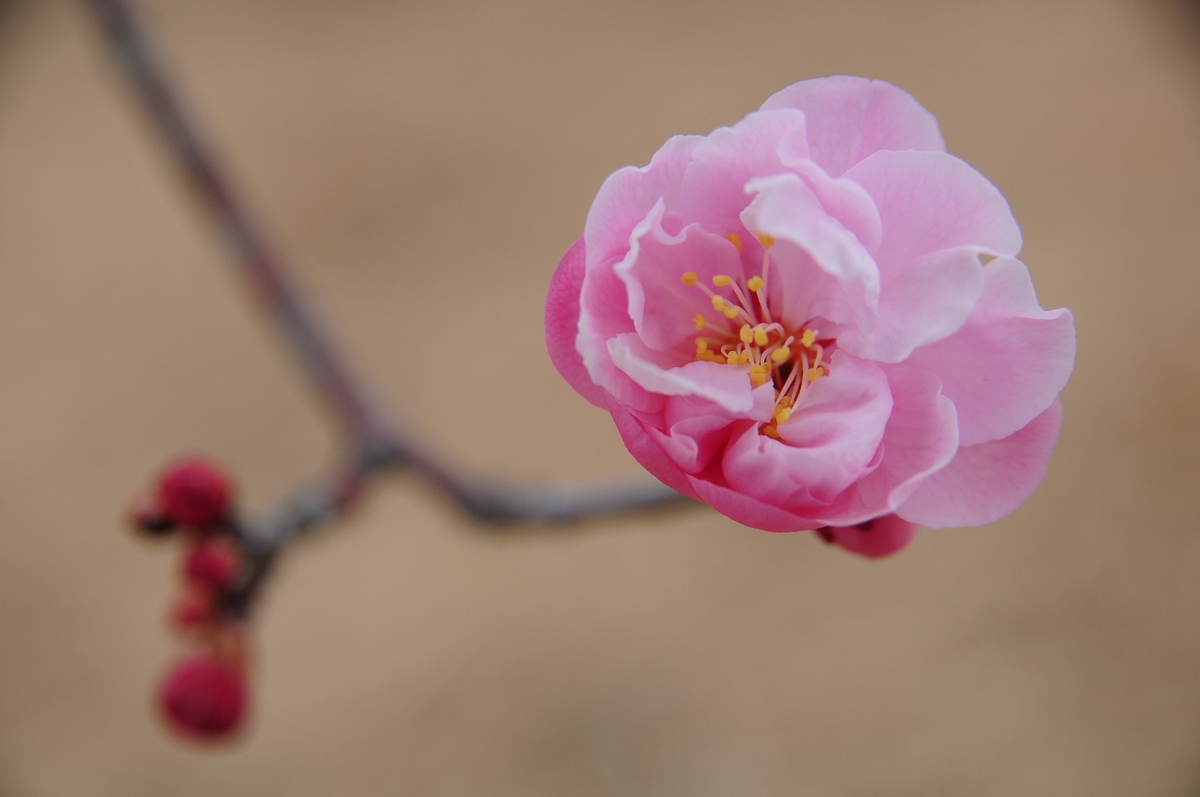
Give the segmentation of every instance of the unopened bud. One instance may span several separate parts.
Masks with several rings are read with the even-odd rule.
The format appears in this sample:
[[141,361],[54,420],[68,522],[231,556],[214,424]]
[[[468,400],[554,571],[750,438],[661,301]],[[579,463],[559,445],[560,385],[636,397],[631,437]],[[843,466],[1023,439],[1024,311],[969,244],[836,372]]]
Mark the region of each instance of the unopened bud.
[[236,578],[240,567],[240,558],[232,544],[220,537],[203,541],[196,544],[189,550],[184,561],[184,572],[188,579],[196,583],[220,589],[230,587]]
[[229,516],[232,508],[233,489],[230,481],[221,469],[206,460],[194,458],[177,461],[169,466],[159,478],[158,493],[158,503],[166,517],[179,524],[196,529],[205,529],[218,525]]
[[177,663],[171,670],[164,681],[159,695],[160,707],[169,723],[178,731],[199,739],[218,740],[230,737],[240,729],[245,715],[248,697],[245,675],[243,671],[221,658],[208,654],[198,654]]

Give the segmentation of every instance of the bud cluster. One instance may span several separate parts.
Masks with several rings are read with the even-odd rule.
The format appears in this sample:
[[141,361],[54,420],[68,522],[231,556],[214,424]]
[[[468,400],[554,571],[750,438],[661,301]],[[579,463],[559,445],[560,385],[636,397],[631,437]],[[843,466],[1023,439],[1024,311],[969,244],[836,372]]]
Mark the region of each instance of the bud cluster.
[[160,475],[152,495],[135,505],[130,520],[137,531],[153,537],[180,536],[184,546],[181,570],[182,589],[169,616],[169,622],[187,643],[190,652],[173,665],[160,687],[158,698],[161,713],[171,727],[190,738],[215,741],[232,737],[242,727],[248,701],[247,680],[248,653],[244,621],[234,609],[236,592],[245,574],[245,564],[236,543],[232,483],[219,467],[199,457],[172,462]]

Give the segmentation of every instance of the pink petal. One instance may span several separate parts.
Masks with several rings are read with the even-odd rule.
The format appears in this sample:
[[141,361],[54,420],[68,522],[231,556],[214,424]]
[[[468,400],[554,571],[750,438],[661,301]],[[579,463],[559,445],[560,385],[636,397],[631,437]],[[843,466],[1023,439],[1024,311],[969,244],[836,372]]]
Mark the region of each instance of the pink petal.
[[870,156],[849,170],[845,176],[863,186],[874,200],[882,218],[883,238],[874,258],[882,271],[903,266],[940,250],[963,246],[972,246],[997,255],[1015,255],[1021,248],[1021,235],[1004,197],[987,179],[963,161],[942,152],[880,151]]
[[626,333],[610,339],[607,345],[613,364],[643,389],[658,396],[695,396],[711,401],[730,413],[741,415],[751,411],[755,403],[748,371],[709,361],[690,361],[675,352],[661,352],[648,348],[637,335]]
[[665,398],[649,392],[639,386],[624,372],[615,366],[609,351],[609,341],[620,335],[636,335],[628,315],[628,300],[624,285],[613,271],[611,261],[587,270],[581,292],[579,329],[576,339],[576,346],[590,379],[630,409],[646,413],[660,412],[665,404]]
[[707,468],[714,456],[723,451],[729,437],[731,425],[738,420],[768,421],[774,412],[775,393],[772,385],[766,384],[752,390],[754,408],[738,417],[711,401],[693,396],[670,396],[663,418],[667,432],[663,433],[646,424],[647,432],[669,456],[674,464],[686,473],[696,474]]
[[889,514],[854,526],[844,527],[832,526],[817,530],[818,534],[827,541],[868,558],[880,558],[892,555],[908,545],[915,536],[919,528],[917,524],[906,521],[894,514]]
[[1015,258],[998,258],[984,267],[984,290],[977,305],[960,331],[940,342],[916,350],[902,367],[922,369],[940,376],[946,396],[956,403],[962,446],[1009,437],[1047,409],[1067,383],[1073,367],[1076,342],[1072,315],[1066,308],[1047,312],[1040,308],[1027,268]]
[[617,401],[613,397],[608,396],[609,409],[622,440],[630,453],[646,470],[665,484],[686,496],[694,498],[699,498],[689,480],[670,460],[665,452],[648,434],[646,428]]
[[836,177],[878,150],[926,150],[944,152],[945,146],[935,118],[908,93],[884,81],[845,76],[835,76],[798,82],[774,94],[763,104],[762,109],[795,108],[804,112],[807,122],[807,139],[812,159],[831,175]]
[[831,502],[841,492],[870,472],[877,465],[876,457],[893,406],[887,377],[877,364],[837,352],[829,375],[807,386],[788,421],[779,427],[781,442],[760,434],[756,426],[732,439],[723,459],[722,470],[730,487],[768,503],[796,512],[813,512]]
[[[661,200],[633,231],[628,255],[613,270],[625,284],[628,297],[628,314],[643,342],[652,349],[666,350],[686,342],[690,346],[697,334],[694,319],[699,313],[724,326],[727,321],[713,310],[710,299],[700,288],[683,284],[680,279],[685,272],[693,272],[712,290],[711,277],[720,274],[741,276],[741,265],[737,250],[731,242],[723,237],[706,232],[697,225],[690,225],[677,236],[668,235],[660,224],[664,206]],[[733,291],[727,286],[713,291],[733,301]]]
[[777,154],[778,142],[790,136],[803,138],[804,115],[794,110],[784,110],[751,113],[735,126],[715,129],[695,149],[681,185],[680,210],[686,222],[699,224],[710,232],[723,236],[732,232],[743,233],[739,215],[748,203],[744,187],[752,179],[786,171]]
[[824,521],[822,525],[851,526],[895,511],[908,500],[924,479],[947,465],[958,451],[958,436],[954,404],[941,393],[940,381],[931,374],[887,368],[887,372],[893,401],[893,409],[882,441],[883,457],[877,468],[842,494],[828,507],[815,515]]
[[775,507],[723,485],[697,476],[688,475],[687,477],[696,497],[708,504],[724,515],[746,526],[773,532],[790,532],[814,529],[824,524]]
[[897,512],[906,519],[933,528],[983,525],[997,520],[1013,511],[1028,499],[1043,478],[1060,429],[1062,418],[1062,403],[1056,399],[1051,406],[1021,430],[1006,438],[962,447],[947,467],[926,479]]
[[872,198],[862,186],[852,180],[831,177],[813,161],[804,159],[790,160],[786,154],[781,152],[781,157],[786,165],[795,170],[814,194],[825,211],[852,233],[869,253],[874,255],[882,239],[882,220]]
[[585,275],[585,253],[583,237],[581,235],[565,253],[552,276],[547,297],[544,318],[545,340],[552,363],[567,382],[589,402],[602,408],[607,408],[604,392],[590,377],[576,346],[580,308],[580,295]]
[[756,234],[766,232],[777,240],[770,253],[775,264],[767,276],[772,308],[794,329],[816,316],[869,330],[874,324],[879,290],[879,272],[874,261],[855,236],[824,211],[816,197],[800,177],[791,173],[749,182],[746,189],[758,194],[742,215],[746,228]]
[[659,199],[664,199],[666,215],[679,215],[678,201],[681,183],[695,147],[705,139],[701,136],[674,136],[656,152],[648,166],[622,168],[610,175],[602,185],[588,213],[584,234],[587,249],[589,269],[627,251],[631,231],[644,218]]
[[895,363],[907,359],[915,349],[951,336],[961,328],[978,301],[984,287],[984,271],[976,251],[968,246],[938,252],[922,260],[883,271],[880,291],[878,324],[865,336],[853,328],[839,335],[838,342],[843,349],[858,356],[882,362]]

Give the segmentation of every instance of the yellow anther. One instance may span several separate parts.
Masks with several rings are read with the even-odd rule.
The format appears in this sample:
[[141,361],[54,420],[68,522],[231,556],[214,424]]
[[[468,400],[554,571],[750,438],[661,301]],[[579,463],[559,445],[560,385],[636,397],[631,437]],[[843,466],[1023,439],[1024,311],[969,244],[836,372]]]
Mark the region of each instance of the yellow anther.
[[739,307],[735,306],[726,306],[723,310],[724,315],[729,319],[736,318],[739,313]]
[[777,364],[781,364],[790,358],[791,352],[789,347],[784,346],[774,350],[771,354],[771,360]]
[[753,340],[753,330],[749,324],[744,324],[739,331],[739,337],[743,343],[748,344]]
[[804,332],[801,337],[801,344],[806,347],[811,347],[815,341],[816,337],[816,331],[809,329]]
[[821,377],[825,375],[824,369],[817,367],[819,368],[810,368],[807,373],[808,382],[814,382]]
[[765,347],[768,342],[768,335],[766,329],[760,325],[754,329],[754,340],[756,345],[760,347]]
[[790,407],[785,407],[781,406],[774,412],[774,419],[777,424],[781,424],[786,423],[793,411]]
[[697,314],[694,319],[695,330],[702,330],[706,325],[706,317],[702,314]]
[[739,356],[739,364],[745,365],[751,363],[752,357],[751,352],[747,350],[743,350]]
[[739,234],[735,232],[730,232],[726,237],[736,248],[740,252],[742,249],[742,243],[741,238]]
[[695,285],[698,281],[698,275],[694,272],[686,272],[680,278],[682,283],[689,286]]
[[720,287],[727,286],[732,283],[732,278],[727,275],[717,275],[712,278],[713,285]]
[[724,298],[720,296],[714,295],[711,300],[713,308],[718,311],[724,311],[726,308],[726,304]]
[[760,290],[764,287],[764,280],[760,277],[756,276],[750,278],[747,284],[749,289],[756,292]]
[[782,439],[777,429],[772,425],[765,425],[760,428],[762,433],[777,440]]
[[731,351],[725,354],[728,365],[735,365],[739,364],[739,353],[735,351]]
[[768,378],[766,373],[753,369],[752,368],[749,374],[753,387],[759,387],[765,384]]
[[784,407],[793,407],[793,398],[789,395],[784,395],[779,401],[779,406]]
[[696,339],[696,350],[698,354],[707,350],[708,344],[707,340],[702,337]]
[[775,243],[775,239],[771,236],[765,233],[759,233],[757,237],[764,248],[769,248],[773,247]]

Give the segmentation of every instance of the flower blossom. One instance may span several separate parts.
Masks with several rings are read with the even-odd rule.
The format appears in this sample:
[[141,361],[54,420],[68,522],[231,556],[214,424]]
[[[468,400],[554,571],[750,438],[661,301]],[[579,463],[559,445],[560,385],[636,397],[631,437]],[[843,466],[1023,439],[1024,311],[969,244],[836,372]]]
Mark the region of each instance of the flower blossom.
[[621,168],[605,181],[591,206],[581,238],[566,252],[551,281],[546,309],[546,338],[551,359],[564,378],[586,399],[610,412],[629,452],[660,481],[748,526],[776,532],[815,530],[825,539],[868,557],[891,554],[909,542],[918,528],[989,524],[1025,502],[1043,477],[1062,422],[1059,395],[1073,368],[1076,335],[1069,310],[1042,310],[1020,252],[1022,237],[1004,197],[984,176],[946,150],[937,122],[912,96],[888,83],[844,76],[803,81],[778,92],[740,122],[703,136],[674,136],[642,168]]

